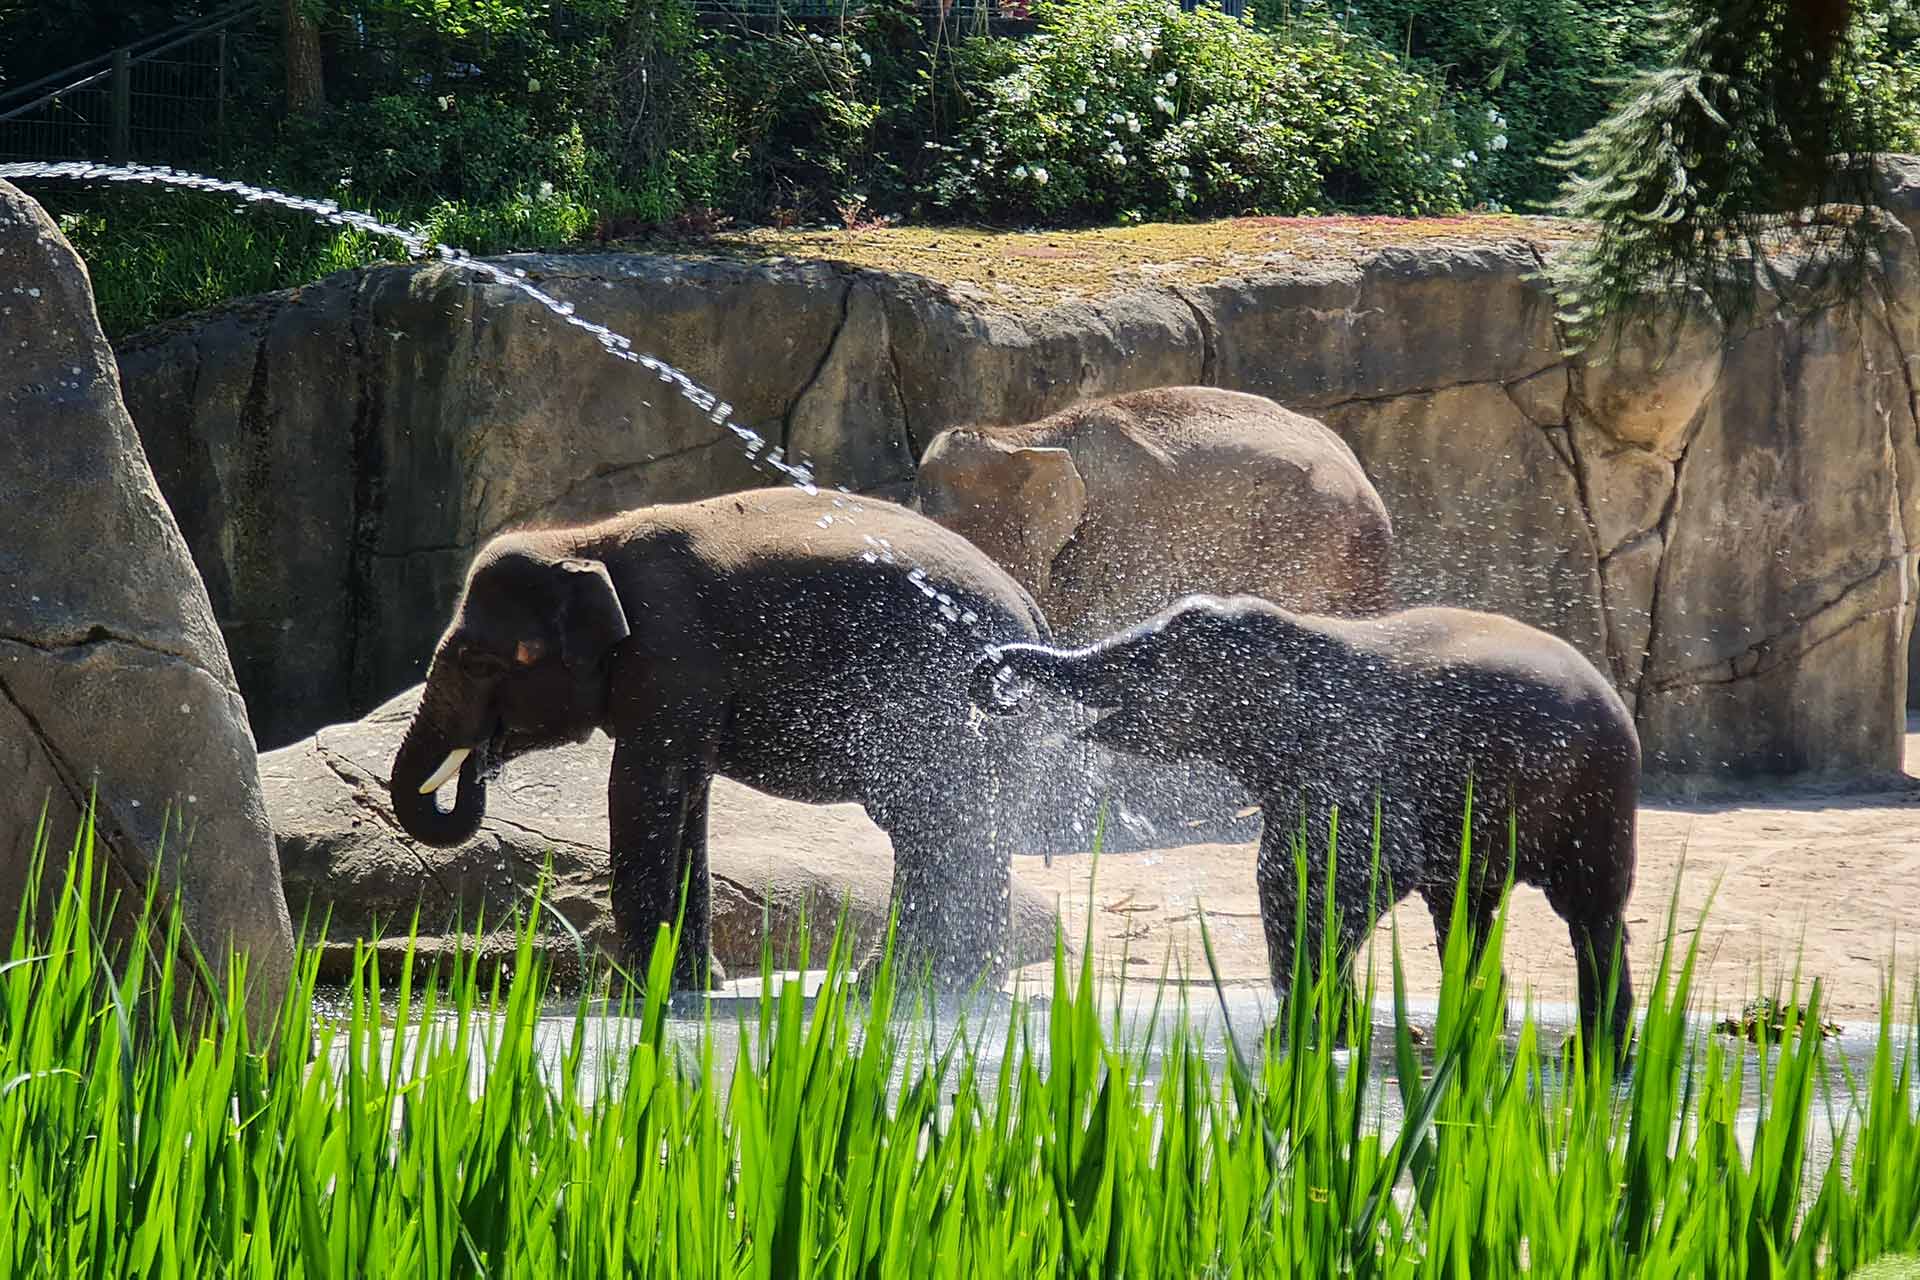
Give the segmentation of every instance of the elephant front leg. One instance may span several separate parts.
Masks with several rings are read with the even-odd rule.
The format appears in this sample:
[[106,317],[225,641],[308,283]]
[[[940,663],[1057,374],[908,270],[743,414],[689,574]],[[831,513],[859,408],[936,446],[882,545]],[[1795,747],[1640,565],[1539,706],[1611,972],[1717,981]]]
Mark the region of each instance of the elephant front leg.
[[896,919],[895,968],[904,978],[915,979],[925,972],[942,988],[965,990],[977,982],[996,987],[1006,978],[1012,964],[1010,848],[998,808],[999,780],[993,769],[983,766],[934,775],[915,787],[883,797],[868,805],[869,813],[889,833],[895,855],[890,905]]
[[[1465,918],[1469,949],[1467,959],[1469,972],[1478,967],[1499,913],[1500,901],[1504,885],[1489,887],[1484,878],[1477,878],[1467,888]],[[1423,886],[1420,894],[1427,906],[1433,924],[1439,958],[1444,966],[1450,941],[1455,901],[1458,895],[1458,886],[1454,881]]]
[[[1270,978],[1277,1002],[1283,1007],[1293,994],[1296,963],[1309,995],[1320,980],[1335,984],[1334,1007],[1344,1035],[1345,1012],[1355,992],[1353,970],[1355,958],[1381,912],[1391,905],[1390,895],[1366,877],[1349,874],[1352,863],[1344,860],[1336,869],[1330,913],[1323,851],[1311,854],[1305,872],[1305,895],[1300,894],[1301,871],[1290,839],[1263,840],[1256,871],[1263,929],[1268,947]],[[1329,924],[1333,929],[1330,953],[1327,942]]]
[[964,991],[977,983],[994,990],[1006,979],[1011,967],[1011,868],[1007,856],[982,834],[969,841],[964,830],[940,840],[923,835],[893,835],[895,862],[890,904],[896,920],[894,959],[896,973],[912,981],[926,973],[938,988]]
[[630,966],[638,973],[646,972],[660,927],[681,923],[681,935],[675,957],[673,983],[676,990],[706,990],[711,931],[710,887],[706,858],[706,812],[710,774],[696,762],[662,760],[650,745],[624,739],[617,743],[609,783],[609,803],[612,911],[616,930]]
[[1256,883],[1259,899],[1261,920],[1268,953],[1271,985],[1277,1002],[1283,1006],[1291,994],[1296,941],[1312,923],[1298,920],[1299,890],[1295,868],[1291,856],[1279,851],[1270,850],[1268,842],[1263,840],[1256,867]]

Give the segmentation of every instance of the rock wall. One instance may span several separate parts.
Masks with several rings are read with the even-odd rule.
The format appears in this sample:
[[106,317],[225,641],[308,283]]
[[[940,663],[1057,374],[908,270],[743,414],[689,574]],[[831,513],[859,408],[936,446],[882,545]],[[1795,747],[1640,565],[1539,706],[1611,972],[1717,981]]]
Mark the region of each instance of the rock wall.
[[[608,254],[514,258],[545,289],[694,375],[837,486],[897,496],[932,435],[962,421],[1025,421],[1092,394],[1201,381],[1262,393],[1323,418],[1351,443],[1388,503],[1398,530],[1398,584],[1407,601],[1461,603],[1513,614],[1564,635],[1608,670],[1635,707],[1651,769],[1692,778],[1896,771],[1904,721],[1920,462],[1910,364],[1920,347],[1920,286],[1911,234],[1895,230],[1889,284],[1863,307],[1726,335],[1699,323],[1655,349],[1645,335],[1592,362],[1564,359],[1524,225],[1511,241],[1434,239],[1361,257],[1198,285],[1145,288],[1031,315],[997,310],[922,279],[817,264],[704,261]],[[437,265],[357,271],[133,338],[118,353],[135,420],[206,578],[264,743],[279,743],[366,709],[418,679],[473,547],[502,528],[777,482],[644,370],[612,359],[525,296]]]
[[247,712],[186,544],[157,488],[120,395],[113,354],[100,330],[84,265],[44,212],[12,186],[0,182],[0,349],[6,362],[5,398],[0,401],[0,775],[0,920],[14,920],[44,811],[53,880],[92,799],[96,815],[98,876],[133,903],[157,874],[182,906],[185,923],[216,972],[224,969],[231,945],[248,952],[251,1005],[257,1015],[276,1007],[290,970],[291,938],[273,838],[267,826]]

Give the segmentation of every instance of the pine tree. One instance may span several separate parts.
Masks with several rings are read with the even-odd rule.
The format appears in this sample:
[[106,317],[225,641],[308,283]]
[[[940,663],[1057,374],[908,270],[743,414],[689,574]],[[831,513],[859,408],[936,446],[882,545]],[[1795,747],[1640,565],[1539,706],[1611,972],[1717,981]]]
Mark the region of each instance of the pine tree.
[[1789,307],[1816,307],[1856,294],[1877,262],[1876,220],[1862,213],[1874,200],[1871,152],[1885,146],[1892,127],[1873,95],[1859,92],[1861,45],[1851,34],[1869,0],[1676,0],[1656,21],[1669,54],[1664,64],[1628,77],[1611,113],[1548,160],[1568,172],[1557,206],[1560,213],[1593,223],[1592,233],[1549,268],[1569,338],[1576,347],[1613,334],[1631,317],[1672,315],[1703,300],[1726,325],[1751,317],[1763,287]]

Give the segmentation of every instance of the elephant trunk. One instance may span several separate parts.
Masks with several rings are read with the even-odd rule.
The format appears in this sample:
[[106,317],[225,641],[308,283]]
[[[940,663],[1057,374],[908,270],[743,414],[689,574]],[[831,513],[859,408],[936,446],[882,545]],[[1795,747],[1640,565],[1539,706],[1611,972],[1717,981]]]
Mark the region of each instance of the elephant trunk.
[[[411,837],[433,847],[451,847],[465,842],[477,832],[486,811],[486,785],[480,776],[480,756],[467,744],[457,741],[437,727],[424,698],[395,757],[391,772],[390,796],[397,821]],[[451,810],[441,810],[437,800],[438,789],[457,774],[455,800]]]
[[1007,715],[1019,712],[1023,698],[1012,683],[1021,679],[1082,703],[1095,706],[1106,705],[1100,681],[1102,647],[1062,650],[1039,644],[1017,643],[990,650],[975,667],[968,688],[973,703],[994,714]]

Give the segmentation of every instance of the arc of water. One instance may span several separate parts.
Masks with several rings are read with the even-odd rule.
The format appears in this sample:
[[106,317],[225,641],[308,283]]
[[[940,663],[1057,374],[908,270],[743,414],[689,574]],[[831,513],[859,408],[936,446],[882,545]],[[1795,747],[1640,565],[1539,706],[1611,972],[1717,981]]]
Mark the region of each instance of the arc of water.
[[[588,333],[610,356],[648,369],[717,426],[734,434],[751,460],[770,466],[807,494],[818,494],[811,467],[785,458],[782,446],[772,446],[760,432],[736,422],[731,405],[678,368],[650,354],[634,350],[631,340],[601,324],[579,317],[573,304],[561,300],[534,285],[522,270],[510,270],[446,244],[432,245],[426,236],[359,211],[344,209],[335,201],[311,199],[235,181],[158,166],[70,162],[0,164],[0,179],[139,182],[234,195],[249,202],[270,204],[313,215],[317,220],[396,240],[413,259],[433,256],[453,267],[474,273],[527,295],[569,325]],[[975,624],[978,617],[926,582],[924,569],[915,565],[908,580],[937,611],[945,623]],[[866,535],[865,560],[895,563],[900,559],[888,540]],[[848,495],[834,499],[843,520],[862,510]],[[823,528],[837,518],[830,513],[821,518]]]
[[381,221],[366,213],[341,208],[335,200],[317,200],[163,166],[109,165],[90,162],[0,163],[0,178],[158,183],[187,189],[232,194],[250,202],[267,203],[311,214],[318,220],[399,241],[411,258],[437,257],[443,262],[521,291],[568,324],[591,335],[611,356],[649,369],[716,425],[727,429],[740,440],[749,457],[770,466],[809,494],[818,492],[810,467],[787,460],[778,445],[767,451],[767,438],[734,420],[733,407],[678,368],[650,354],[634,351],[632,341],[602,325],[578,317],[574,305],[556,298],[528,280],[524,271],[504,268],[449,245],[433,245],[421,233]]

